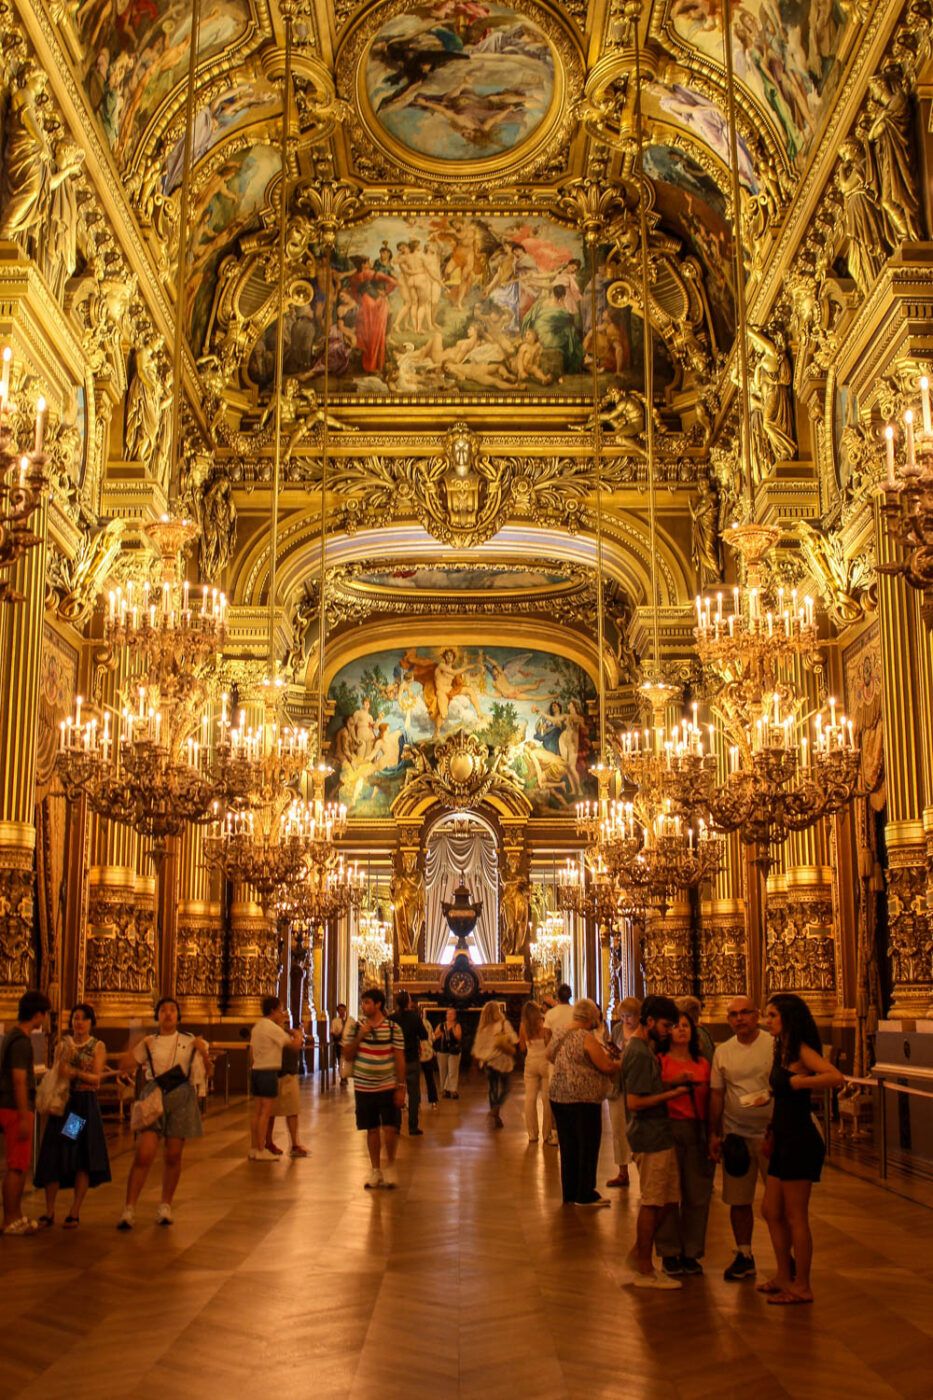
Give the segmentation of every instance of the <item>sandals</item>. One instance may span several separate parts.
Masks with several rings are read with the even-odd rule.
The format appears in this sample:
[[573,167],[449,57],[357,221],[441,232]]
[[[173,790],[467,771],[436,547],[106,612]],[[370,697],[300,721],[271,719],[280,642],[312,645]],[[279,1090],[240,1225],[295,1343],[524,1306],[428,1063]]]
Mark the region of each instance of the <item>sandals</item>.
[[43,1214],[37,1218],[37,1226],[39,1230],[44,1230],[55,1226],[55,1220],[53,1215]]
[[785,1306],[810,1305],[814,1302],[813,1297],[806,1297],[799,1294],[793,1293],[784,1290],[780,1290],[767,1298],[768,1305]]
[[73,1230],[78,1228],[80,1222],[78,1217],[70,1214],[65,1217],[63,1224],[63,1228],[67,1230]]

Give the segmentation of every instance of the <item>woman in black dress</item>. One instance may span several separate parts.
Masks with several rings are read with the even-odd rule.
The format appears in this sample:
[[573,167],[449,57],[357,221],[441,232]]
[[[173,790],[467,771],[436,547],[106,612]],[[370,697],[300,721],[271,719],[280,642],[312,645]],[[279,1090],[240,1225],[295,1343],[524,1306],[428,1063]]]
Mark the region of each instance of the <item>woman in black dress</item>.
[[759,1286],[771,1305],[796,1305],[813,1303],[810,1281],[812,1241],[808,1217],[809,1200],[813,1182],[819,1182],[826,1148],[812,1115],[811,1091],[842,1088],[846,1078],[822,1056],[820,1035],[807,1004],[799,997],[790,993],[774,995],[768,1002],[765,1015],[767,1028],[775,1038],[774,1060],[770,1081],[774,1110],[769,1130],[770,1157],[763,1209],[777,1259],[776,1276]]
[[74,1197],[63,1227],[72,1229],[78,1227],[81,1206],[87,1191],[111,1180],[110,1163],[96,1090],[106,1076],[105,1065],[106,1051],[104,1043],[91,1035],[97,1019],[90,1004],[80,1003],[72,1009],[68,1034],[63,1038],[57,1063],[60,1071],[71,1081],[70,1093],[62,1116],[48,1115],[34,1175],[34,1185],[45,1189],[46,1211],[39,1224],[47,1228],[54,1224],[56,1198],[60,1188],[73,1189]]

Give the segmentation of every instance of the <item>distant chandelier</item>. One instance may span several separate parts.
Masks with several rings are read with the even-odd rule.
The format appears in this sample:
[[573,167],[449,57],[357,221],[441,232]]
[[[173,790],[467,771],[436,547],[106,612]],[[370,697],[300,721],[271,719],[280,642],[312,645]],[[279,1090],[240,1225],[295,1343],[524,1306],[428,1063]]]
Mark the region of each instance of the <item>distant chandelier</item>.
[[208,586],[192,592],[187,581],[179,581],[178,558],[183,547],[197,536],[197,528],[189,521],[164,516],[144,531],[162,556],[161,584],[111,592],[103,635],[112,654],[123,659],[129,682],[119,715],[85,708],[82,696],[76,697],[74,717],[62,722],[57,767],[67,797],[73,801],[83,796],[96,814],[127,825],[153,841],[152,856],[158,865],[169,838],[180,835],[187,824],[205,822],[219,793],[225,791],[227,751],[222,738],[216,743],[209,714],[217,657],[225,642],[225,596]]
[[365,889],[365,874],[356,863],[346,863],[341,855],[334,864],[328,867],[307,863],[299,879],[286,886],[276,904],[276,912],[298,930],[313,931],[320,929],[330,920],[360,907]]
[[[5,347],[0,358],[0,575],[6,573],[30,549],[41,543],[41,538],[30,526],[30,521],[48,487],[44,469],[47,460],[43,451],[46,405],[44,398],[38,399],[34,440],[31,452],[24,454],[18,451],[11,422],[10,385],[12,354],[10,347]],[[25,597],[13,588],[8,578],[0,577],[0,603],[21,603]]]
[[571,946],[571,937],[566,927],[564,917],[560,912],[548,911],[545,915],[543,921],[535,927],[534,937],[529,946],[529,953],[533,964],[545,969],[552,969],[563,964],[569,954]]
[[393,953],[390,923],[381,917],[381,912],[375,908],[368,908],[360,916],[358,925],[351,938],[351,947],[359,961],[376,974],[392,959]]
[[933,588],[933,423],[931,419],[930,388],[928,377],[920,377],[921,405],[921,431],[915,432],[913,411],[909,409],[905,415],[905,449],[903,463],[895,464],[894,427],[886,426],[886,494],[883,507],[893,533],[899,539],[907,558],[897,566],[881,566],[891,571],[901,572],[910,586],[923,591]]

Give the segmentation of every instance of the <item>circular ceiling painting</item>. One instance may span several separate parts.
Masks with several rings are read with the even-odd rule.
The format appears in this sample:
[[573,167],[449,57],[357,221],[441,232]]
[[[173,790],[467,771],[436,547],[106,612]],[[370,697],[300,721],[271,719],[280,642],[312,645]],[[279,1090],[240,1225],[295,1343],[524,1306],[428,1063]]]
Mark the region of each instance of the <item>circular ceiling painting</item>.
[[484,592],[490,590],[518,592],[542,592],[559,588],[573,581],[568,573],[541,569],[467,564],[429,565],[412,564],[362,571],[357,575],[357,582],[366,587],[393,591],[442,592]]
[[531,139],[549,116],[555,96],[555,52],[542,28],[516,7],[479,0],[430,0],[394,14],[375,32],[364,59],[365,93],[376,130],[407,152],[446,165],[500,158]]

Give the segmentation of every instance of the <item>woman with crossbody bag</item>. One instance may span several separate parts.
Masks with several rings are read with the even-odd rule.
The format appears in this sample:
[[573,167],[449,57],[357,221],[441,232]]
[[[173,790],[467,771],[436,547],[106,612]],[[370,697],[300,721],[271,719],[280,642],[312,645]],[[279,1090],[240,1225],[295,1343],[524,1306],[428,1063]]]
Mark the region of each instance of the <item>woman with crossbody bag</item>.
[[64,1221],[64,1229],[76,1229],[80,1222],[80,1210],[87,1191],[111,1181],[110,1162],[97,1094],[100,1085],[108,1075],[105,1065],[106,1046],[92,1035],[97,1015],[88,1003],[77,1003],[71,1013],[69,1034],[64,1037],[56,1061],[57,1073],[68,1087],[68,1094],[58,1113],[54,1104],[47,1116],[34,1175],[34,1186],[46,1190],[46,1211],[39,1219],[40,1229],[54,1226],[56,1198],[60,1189],[73,1189],[73,1201]]
[[124,1231],[132,1229],[135,1223],[135,1206],[144,1186],[161,1138],[164,1144],[162,1191],[156,1218],[158,1224],[166,1226],[173,1224],[172,1201],[180,1178],[184,1141],[204,1135],[195,1085],[191,1082],[195,1056],[200,1054],[206,1073],[210,1070],[209,1047],[202,1038],[178,1030],[180,1016],[178,1004],[173,998],[162,998],[156,1006],[157,1034],[145,1037],[124,1057],[127,1069],[144,1068],[145,1081],[133,1111],[132,1125],[137,1132],[137,1145],[127,1184],[126,1206],[116,1228]]

